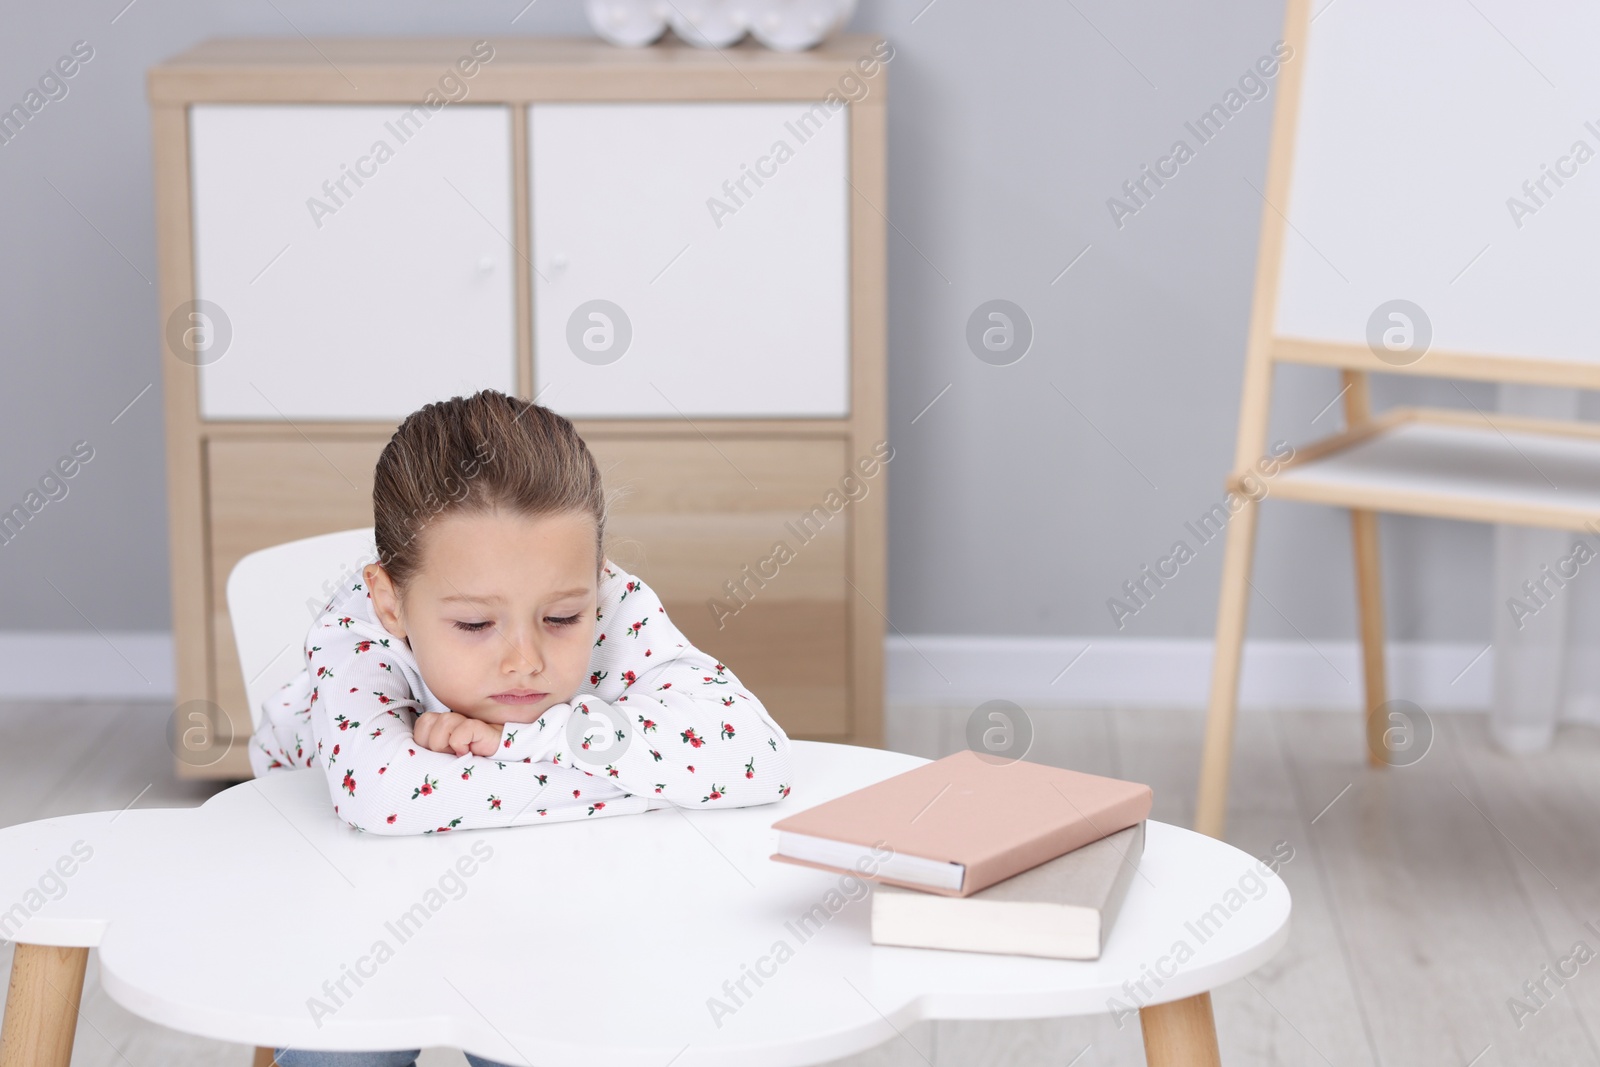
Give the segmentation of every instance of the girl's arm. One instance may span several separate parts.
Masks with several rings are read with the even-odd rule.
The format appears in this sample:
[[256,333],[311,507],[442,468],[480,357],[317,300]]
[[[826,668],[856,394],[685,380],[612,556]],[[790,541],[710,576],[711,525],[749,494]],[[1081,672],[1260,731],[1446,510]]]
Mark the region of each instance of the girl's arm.
[[602,601],[589,693],[574,695],[560,725],[573,715],[584,717],[576,728],[562,730],[560,761],[601,777],[627,791],[647,797],[654,808],[672,804],[703,809],[767,804],[786,797],[793,783],[789,738],[757,699],[724,664],[693,646],[669,619],[653,589],[611,563],[610,570],[619,580],[606,586],[613,592]]
[[616,784],[561,762],[540,762],[535,756],[550,738],[551,724],[510,724],[503,735],[512,742],[493,757],[434,752],[417,745],[411,733],[417,705],[407,679],[390,654],[392,637],[362,620],[328,614],[310,631],[306,658],[312,682],[310,724],[315,750],[311,762],[323,770],[337,814],[356,829],[380,834],[403,835],[621,814],[646,810],[648,803]]

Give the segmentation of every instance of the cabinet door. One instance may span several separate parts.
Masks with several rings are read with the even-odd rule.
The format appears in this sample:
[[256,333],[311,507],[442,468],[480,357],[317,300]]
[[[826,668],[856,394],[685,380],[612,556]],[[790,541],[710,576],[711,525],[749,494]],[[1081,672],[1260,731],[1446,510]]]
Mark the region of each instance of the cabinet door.
[[697,648],[725,662],[791,736],[831,739],[847,735],[853,722],[850,698],[850,590],[846,580],[851,512],[849,504],[829,509],[849,462],[843,439],[769,439],[641,438],[585,433],[608,488],[624,490],[607,519],[606,555],[650,585],[658,593],[670,618]]
[[849,413],[848,204],[848,108],[795,102],[542,104],[529,107],[536,391],[541,402],[571,417],[844,417]]
[[[190,106],[195,295],[199,300],[188,350],[198,364],[201,419],[300,419],[397,421],[425,403],[489,387],[515,392],[515,286],[510,239],[513,223],[510,111],[504,106],[453,104],[432,112],[426,105],[205,105]],[[169,346],[186,333],[186,323],[168,323]]]

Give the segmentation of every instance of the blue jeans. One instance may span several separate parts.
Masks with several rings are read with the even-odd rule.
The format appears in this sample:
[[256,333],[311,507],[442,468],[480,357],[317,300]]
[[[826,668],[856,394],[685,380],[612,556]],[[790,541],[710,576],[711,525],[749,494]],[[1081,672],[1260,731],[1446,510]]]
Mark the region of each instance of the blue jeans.
[[[370,1052],[334,1052],[307,1050],[275,1049],[275,1058],[279,1067],[413,1067],[420,1050]],[[505,1067],[505,1065],[468,1053],[464,1053],[471,1067]]]

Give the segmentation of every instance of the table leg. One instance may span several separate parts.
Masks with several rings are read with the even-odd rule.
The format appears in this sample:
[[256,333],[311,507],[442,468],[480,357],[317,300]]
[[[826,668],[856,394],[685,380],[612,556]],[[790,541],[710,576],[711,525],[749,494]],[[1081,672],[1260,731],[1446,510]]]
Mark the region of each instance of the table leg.
[[253,1061],[253,1067],[276,1067],[275,1052],[275,1048],[257,1047],[255,1051],[255,1057]]
[[78,1011],[89,951],[88,947],[63,947],[16,943],[3,1024],[0,1030],[0,1067],[70,1067]]
[[1140,1015],[1148,1067],[1220,1067],[1220,1058],[1209,991],[1181,1000],[1140,1008]]

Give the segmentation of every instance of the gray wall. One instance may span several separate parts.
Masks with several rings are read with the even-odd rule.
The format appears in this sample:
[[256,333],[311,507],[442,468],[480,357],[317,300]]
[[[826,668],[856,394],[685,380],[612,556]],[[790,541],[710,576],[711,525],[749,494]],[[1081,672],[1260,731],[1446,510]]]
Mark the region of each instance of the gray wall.
[[[890,618],[903,633],[1077,635],[1118,633],[1104,601],[1184,535],[1183,524],[1219,500],[1232,451],[1261,201],[1273,94],[1251,102],[1119,228],[1105,202],[1186,134],[1183,124],[1219,100],[1281,34],[1281,0],[1130,6],[1102,0],[863,0],[851,27],[890,38],[890,285]],[[93,5],[10,5],[0,39],[0,105],[10,107],[75,40],[89,40],[96,54],[11,144],[0,145],[2,382],[0,396],[0,506],[17,502],[83,438],[95,453],[15,541],[0,548],[0,627],[13,630],[167,630],[171,624],[146,67],[211,35],[589,34],[578,0],[443,5],[409,0],[328,4],[101,0]],[[1265,637],[1353,638],[1352,578],[1344,513],[1304,505],[1268,503],[1260,535],[1252,634]],[[1404,640],[1488,640],[1490,531],[1469,524],[1385,518],[1384,534],[1392,637]],[[1140,637],[1209,637],[1214,619],[1222,543],[1208,544],[1120,633]],[[1339,390],[1334,372],[1295,368],[1279,376],[1275,436],[1301,443],[1335,426],[1337,408],[1311,421]],[[967,318],[980,303],[1001,297],[1022,307],[1036,332],[1029,354],[1009,367],[982,363],[966,345]],[[1384,383],[1377,400],[1462,402],[1448,382]],[[1462,384],[1475,403],[1492,406],[1492,389]]]

